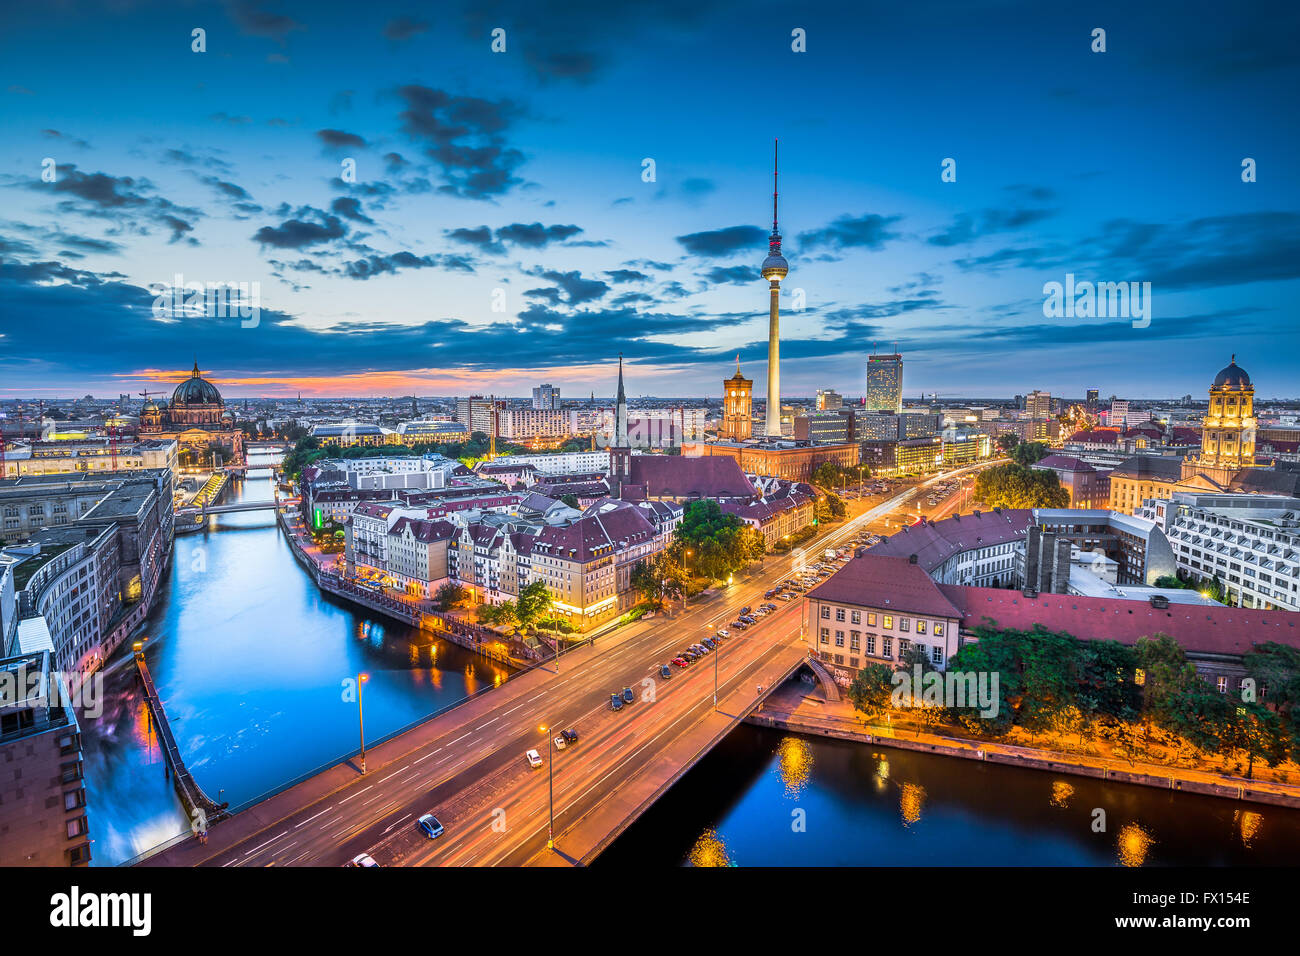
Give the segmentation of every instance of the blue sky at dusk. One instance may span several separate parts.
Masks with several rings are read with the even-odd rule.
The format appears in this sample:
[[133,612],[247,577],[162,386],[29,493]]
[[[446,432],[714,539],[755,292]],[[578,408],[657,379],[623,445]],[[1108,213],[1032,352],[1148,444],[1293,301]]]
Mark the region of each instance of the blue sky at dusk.
[[[185,375],[195,359],[226,395],[520,394],[551,381],[568,396],[609,394],[620,351],[633,395],[715,395],[738,355],[761,393],[766,361],[767,291],[758,274],[770,225],[772,138],[781,139],[781,229],[791,270],[783,294],[782,393],[800,397],[825,386],[858,396],[872,344],[905,353],[905,394],[1001,396],[1041,388],[1063,395],[1201,395],[1233,352],[1265,397],[1300,395],[1295,304],[1300,273],[1300,192],[1296,177],[1300,13],[1294,4],[1160,3],[1071,4],[940,2],[805,5],[675,0],[659,4],[138,2],[6,5],[0,23],[0,397],[130,393]],[[1043,317],[1044,282],[1085,279],[1152,283],[1152,322]],[[152,285],[185,281],[259,283],[261,316],[254,329],[233,318],[154,316]],[[1244,157],[1257,161],[1258,182],[1242,183]],[[206,53],[191,52],[193,28],[206,29]],[[1106,53],[1091,52],[1093,28],[1106,29]],[[940,181],[944,158],[956,159],[957,182]],[[807,53],[791,51],[793,29],[806,30]],[[43,159],[55,160],[56,181],[41,181]],[[496,27],[505,29],[506,52],[491,52]],[[340,179],[344,159],[355,160],[356,182]],[[654,159],[655,182],[642,181],[644,159]]]

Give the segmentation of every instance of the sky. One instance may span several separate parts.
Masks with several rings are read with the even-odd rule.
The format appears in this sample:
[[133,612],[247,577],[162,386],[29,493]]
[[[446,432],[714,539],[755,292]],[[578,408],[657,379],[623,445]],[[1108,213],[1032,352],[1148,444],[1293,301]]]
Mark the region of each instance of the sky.
[[[1300,189],[1296,179],[1300,8],[1293,4],[940,2],[824,4],[673,0],[650,4],[516,0],[344,3],[60,1],[4,6],[0,24],[0,399],[159,391],[199,366],[226,396],[524,395],[544,381],[571,397],[612,394],[618,354],[624,355],[630,396],[716,396],[738,360],[765,395],[768,289],[758,273],[771,227],[773,140],[780,139],[780,228],[791,271],[782,286],[782,394],[862,394],[866,357],[874,350],[904,353],[904,396],[1008,396],[1041,388],[1058,395],[1200,396],[1234,353],[1263,397],[1300,396],[1296,305],[1300,267]],[[1077,281],[1150,284],[1150,319],[1044,314],[1045,286]],[[244,285],[257,317],[186,314],[165,290],[190,283]]]

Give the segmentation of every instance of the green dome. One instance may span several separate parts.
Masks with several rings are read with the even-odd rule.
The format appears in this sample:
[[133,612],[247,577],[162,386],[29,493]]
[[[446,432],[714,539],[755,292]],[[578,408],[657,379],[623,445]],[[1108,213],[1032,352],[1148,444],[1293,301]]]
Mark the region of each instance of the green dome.
[[200,372],[196,361],[191,378],[180,384],[174,391],[171,403],[173,407],[180,407],[194,405],[222,405],[223,401],[219,391],[211,383],[200,377]]

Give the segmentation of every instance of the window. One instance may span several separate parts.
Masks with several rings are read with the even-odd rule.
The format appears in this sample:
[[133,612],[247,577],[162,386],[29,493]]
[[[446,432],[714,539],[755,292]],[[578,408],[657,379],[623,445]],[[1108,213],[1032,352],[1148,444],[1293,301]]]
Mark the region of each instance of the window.
[[821,628],[820,635],[820,642],[823,644],[829,644],[829,628]]
[[861,635],[860,631],[854,630],[850,632],[850,651],[860,651],[861,647]]
[[1135,684],[1139,686],[1144,686],[1145,682],[1145,671],[1141,668],[1137,668],[1135,671]]
[[905,632],[909,632],[911,623],[910,619],[904,618],[899,618],[899,630]]
[[1216,684],[1218,692],[1222,694],[1226,693],[1227,689],[1227,679],[1224,675],[1217,678]]
[[942,623],[936,622],[933,627],[933,632],[935,636],[940,636],[940,637],[944,635],[944,624]]
[[835,646],[843,648],[845,641],[844,630],[836,630],[835,635]]
[[911,648],[911,643],[909,640],[900,638],[899,643],[899,658],[900,660],[906,657]]
[[821,608],[821,618],[826,619],[830,619],[830,607],[823,605]]
[[837,608],[835,612],[835,620],[838,622],[844,622],[846,618],[845,617],[845,610],[842,608]]
[[918,620],[917,623],[916,632],[919,634],[925,634],[927,629],[927,622],[923,620]]
[[890,615],[883,615],[883,622],[882,626],[886,629],[893,629],[893,617]]
[[66,829],[68,839],[73,839],[86,833],[86,817],[82,816],[68,821],[67,820]]
[[866,638],[866,653],[870,655],[875,655],[876,651],[876,636],[874,635],[868,634]]
[[877,616],[874,612],[869,612],[867,616],[867,625],[871,627],[877,626]]
[[886,658],[892,658],[892,638],[888,637],[884,637],[882,640],[882,656]]
[[861,624],[861,611],[855,610],[851,612],[851,623],[856,624]]
[[940,667],[943,663],[943,647],[936,645],[931,648],[931,659],[933,664]]

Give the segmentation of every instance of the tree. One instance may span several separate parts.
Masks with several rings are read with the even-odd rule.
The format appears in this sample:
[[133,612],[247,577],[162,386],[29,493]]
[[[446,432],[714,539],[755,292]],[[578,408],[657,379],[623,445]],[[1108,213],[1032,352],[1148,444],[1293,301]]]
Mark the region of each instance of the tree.
[[1004,453],[1008,453],[1017,446],[1021,442],[1019,436],[1013,433],[1005,433],[998,436],[995,441],[999,449]]
[[661,609],[670,596],[679,596],[686,591],[686,581],[683,569],[670,552],[664,551],[649,558],[643,559],[634,566],[630,578],[631,586],[656,610]]
[[1044,469],[1031,469],[1013,462],[984,469],[977,476],[974,487],[974,496],[990,507],[1023,508],[1067,508],[1069,503],[1069,493],[1060,483],[1059,478],[1055,472]]
[[1257,701],[1295,718],[1294,707],[1300,700],[1300,649],[1274,642],[1267,642],[1253,646],[1251,651],[1242,657],[1248,675],[1255,683]]
[[826,489],[831,489],[840,481],[844,470],[834,462],[824,462],[815,469],[812,476],[812,483]]
[[723,513],[717,501],[702,499],[687,504],[672,547],[673,559],[679,563],[686,563],[685,551],[690,550],[692,555],[687,566],[692,575],[714,580],[723,579],[761,555],[762,536],[734,515]]
[[1050,453],[1050,448],[1047,444],[1040,442],[1020,442],[1010,450],[1010,457],[1021,466],[1028,467],[1040,461]]
[[559,499],[561,502],[576,510],[581,510],[581,506],[576,495],[570,493],[562,495]]
[[441,609],[447,609],[457,606],[465,600],[466,592],[463,586],[454,582],[447,582],[437,589],[434,600]]
[[869,717],[876,717],[890,710],[893,689],[892,676],[893,670],[884,664],[872,663],[860,669],[847,690],[847,695],[854,708]]
[[531,582],[520,590],[517,600],[514,604],[514,615],[521,630],[526,630],[547,613],[553,604],[552,596],[544,581],[539,579]]

